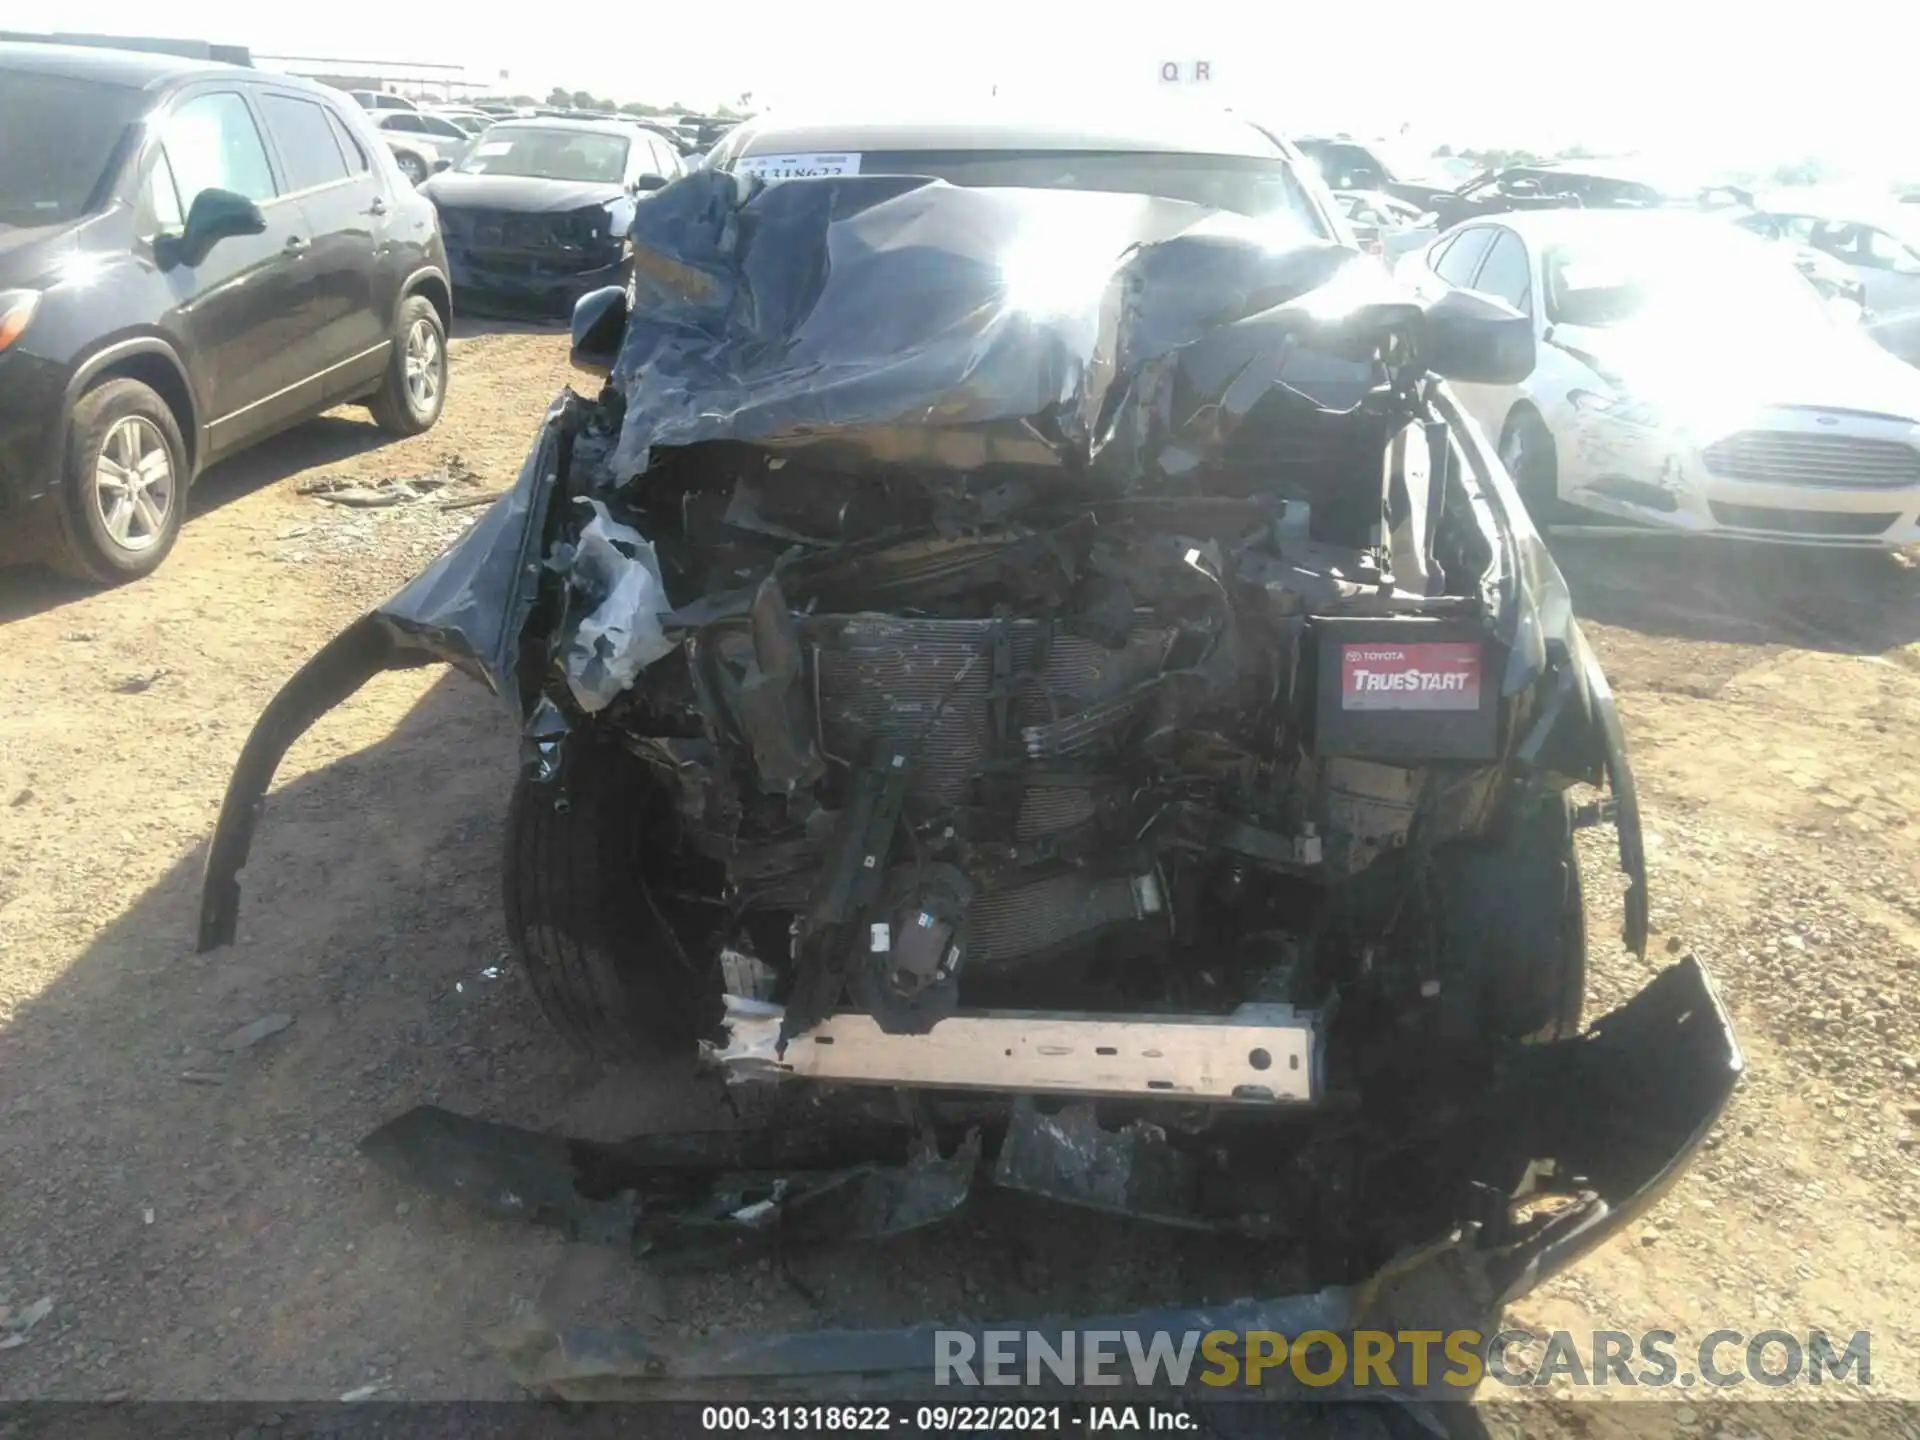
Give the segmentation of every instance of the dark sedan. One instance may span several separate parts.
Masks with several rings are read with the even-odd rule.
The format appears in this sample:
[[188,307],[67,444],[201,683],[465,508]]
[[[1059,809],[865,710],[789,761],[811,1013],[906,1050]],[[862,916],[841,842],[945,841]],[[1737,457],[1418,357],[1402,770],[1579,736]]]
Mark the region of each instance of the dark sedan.
[[454,169],[433,176],[419,189],[438,209],[455,286],[463,306],[564,317],[579,297],[599,287],[623,283],[631,252],[626,236],[637,202],[682,173],[682,163],[672,144],[655,132],[622,122],[536,118],[491,126]]
[[385,430],[413,435],[435,424],[444,401],[451,298],[433,212],[402,179],[363,113],[336,92],[292,78],[169,56],[75,47],[0,44],[0,537],[13,558],[45,562],[100,583],[134,579],[158,567],[178,536],[191,479],[210,463],[337,403],[363,401]]

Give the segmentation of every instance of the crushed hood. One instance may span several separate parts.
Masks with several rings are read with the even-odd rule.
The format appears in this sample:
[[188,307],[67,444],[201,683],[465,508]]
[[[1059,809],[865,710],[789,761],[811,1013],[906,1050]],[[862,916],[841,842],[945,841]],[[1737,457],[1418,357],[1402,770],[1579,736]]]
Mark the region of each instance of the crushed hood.
[[[461,665],[503,694],[516,693],[510,667],[535,596],[561,450],[586,456],[595,488],[616,488],[648,468],[656,451],[715,441],[748,442],[777,451],[805,449],[845,470],[907,463],[971,472],[993,465],[1123,492],[1178,496],[1205,463],[1263,453],[1274,428],[1256,423],[1281,390],[1328,411],[1350,412],[1392,385],[1413,386],[1465,352],[1531,342],[1531,325],[1505,308],[1457,295],[1428,306],[1359,252],[1329,242],[1285,243],[1260,222],[1177,201],[1123,194],[958,187],[918,177],[850,176],[764,186],[746,177],[702,170],[636,207],[633,301],[608,390],[618,406],[559,405],[539,444],[514,488],[463,541],[376,612],[402,643]],[[1386,336],[1397,336],[1391,375],[1376,356]],[[445,200],[440,186],[477,177],[439,176],[424,189]],[[1523,633],[1517,654],[1533,664],[1538,646]],[[598,434],[607,412],[619,415],[617,434]],[[1516,542],[1538,545],[1522,520]]]
[[613,467],[624,475],[646,468],[652,448],[726,439],[777,445],[832,443],[877,458],[975,466],[988,460],[1092,470],[1129,489],[1163,479],[1226,445],[1236,424],[1279,382],[1312,392],[1332,409],[1352,409],[1375,381],[1362,356],[1328,367],[1329,356],[1297,353],[1304,331],[1419,326],[1422,305],[1352,250],[1327,242],[1288,244],[1258,222],[1177,201],[1112,193],[960,188],[916,177],[852,176],[761,188],[740,202],[741,178],[703,171],[663,191],[636,215],[634,309],[613,379],[628,407]]

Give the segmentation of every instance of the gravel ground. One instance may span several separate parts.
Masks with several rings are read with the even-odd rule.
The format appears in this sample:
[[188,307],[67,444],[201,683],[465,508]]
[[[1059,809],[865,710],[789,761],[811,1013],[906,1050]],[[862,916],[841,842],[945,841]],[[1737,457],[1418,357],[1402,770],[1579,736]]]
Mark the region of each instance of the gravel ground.
[[[480,332],[455,341],[450,405],[435,432],[393,445],[354,411],[339,411],[210,473],[176,554],[150,581],[95,595],[28,573],[0,575],[0,1307],[21,1343],[0,1351],[0,1397],[327,1398],[368,1387],[381,1398],[504,1398],[516,1393],[483,1338],[528,1306],[644,1321],[671,1335],[936,1313],[985,1315],[1017,1292],[1072,1307],[1132,1304],[1234,1257],[1152,1252],[1099,1224],[1047,1229],[988,1213],[973,1231],[777,1273],[664,1278],[604,1263],[541,1232],[479,1221],[394,1187],[354,1154],[360,1135],[416,1101],[605,1137],[719,1119],[715,1092],[687,1072],[603,1075],[572,1062],[533,1011],[508,963],[497,907],[498,839],[515,751],[512,719],[467,681],[436,669],[383,676],[313,729],[284,764],[248,869],[239,944],[207,958],[190,954],[200,864],[227,774],[260,707],[318,644],[399,585],[481,511],[463,503],[509,485],[546,404],[568,377],[560,336]],[[1908,558],[1691,547],[1652,537],[1636,542],[1562,541],[1579,608],[1618,689],[1647,811],[1656,937],[1647,965],[1614,953],[1619,908],[1603,834],[1585,835],[1595,941],[1590,1014],[1617,1003],[1678,954],[1705,960],[1734,1012],[1751,1071],[1706,1155],[1647,1222],[1525,1300],[1508,1319],[1526,1327],[1679,1331],[1682,1347],[1712,1329],[1871,1331],[1874,1391],[1920,1400],[1915,1242],[1920,1238],[1920,1022],[1908,1002],[1920,957],[1920,574]],[[1517,1430],[1610,1433],[1549,1391]],[[1797,1407],[1772,1407],[1718,1433],[1783,1433]],[[377,509],[333,502],[399,479],[413,498]],[[1672,1415],[1687,1433],[1714,1433],[1712,1400]]]

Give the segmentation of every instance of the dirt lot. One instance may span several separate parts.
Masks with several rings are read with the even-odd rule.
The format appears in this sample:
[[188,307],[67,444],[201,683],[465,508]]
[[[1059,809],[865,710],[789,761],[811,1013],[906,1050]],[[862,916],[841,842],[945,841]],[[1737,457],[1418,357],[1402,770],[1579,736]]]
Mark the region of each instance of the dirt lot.
[[[593,1264],[543,1232],[478,1222],[403,1192],[367,1168],[352,1147],[373,1126],[416,1101],[609,1136],[714,1119],[715,1095],[688,1075],[602,1075],[571,1063],[520,992],[497,918],[497,845],[515,752],[512,720],[467,681],[435,669],[385,676],[303,739],[283,768],[248,869],[239,945],[204,959],[190,949],[201,860],[227,773],[260,706],[318,645],[412,574],[479,510],[447,505],[509,484],[545,405],[567,377],[559,336],[490,332],[455,341],[452,400],[435,432],[387,445],[358,412],[340,411],[208,475],[177,553],[153,580],[99,596],[16,571],[0,583],[0,1306],[54,1305],[0,1361],[0,1396],[325,1398],[371,1384],[390,1397],[505,1397],[515,1392],[480,1338],[535,1298],[649,1319],[671,1334],[821,1322],[815,1301],[845,1324],[925,1305],[984,1316],[1001,1297],[950,1245],[914,1244],[785,1279],[762,1272],[668,1281]],[[1590,1013],[1623,997],[1676,954],[1696,952],[1721,981],[1752,1068],[1711,1151],[1651,1221],[1521,1304],[1515,1322],[1574,1330],[1871,1330],[1874,1389],[1919,1399],[1920,1015],[1909,1002],[1920,968],[1920,573],[1908,559],[1691,547],[1655,539],[1562,542],[1579,606],[1620,693],[1648,816],[1657,940],[1649,966],[1613,954],[1619,907],[1601,835],[1587,852],[1597,954]],[[1097,1229],[1003,1270],[1071,1306],[1146,1300],[1172,1261],[1108,1245]],[[331,506],[298,488],[320,477],[446,481],[420,501],[381,510]],[[277,1013],[292,1026],[235,1055],[217,1047],[236,1028]]]

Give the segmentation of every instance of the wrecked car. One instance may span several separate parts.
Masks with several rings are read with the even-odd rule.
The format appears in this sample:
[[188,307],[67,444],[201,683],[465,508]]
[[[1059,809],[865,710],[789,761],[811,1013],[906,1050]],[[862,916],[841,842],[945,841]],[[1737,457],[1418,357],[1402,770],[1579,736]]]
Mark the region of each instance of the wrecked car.
[[1716,201],[1729,187],[1708,186],[1697,176],[1677,172],[1641,159],[1548,160],[1486,171],[1461,185],[1453,195],[1437,195],[1428,200],[1442,231],[1469,218],[1539,209],[1657,209],[1675,206],[1691,209]]
[[565,317],[580,297],[606,285],[623,283],[631,256],[625,237],[637,206],[684,171],[678,152],[663,136],[628,122],[535,118],[496,124],[464,151],[452,169],[442,169],[419,186],[438,212],[455,291],[463,308]]
[[[1378,1314],[1388,1277],[1459,1270],[1479,1305],[1498,1305],[1602,1241],[1662,1193],[1721,1111],[1741,1066],[1723,1011],[1691,956],[1582,1032],[1587,941],[1576,831],[1615,831],[1627,946],[1646,948],[1646,879],[1633,781],[1613,700],[1550,557],[1448,381],[1511,384],[1534,366],[1529,322],[1470,293],[1423,303],[1349,246],[1274,238],[1251,219],[1148,195],[985,189],[875,173],[773,183],[705,169],[640,207],[632,288],[588,296],[574,315],[574,363],[603,384],[557,400],[514,489],[411,585],[327,645],[269,705],[237,765],[207,862],[199,946],[235,938],[241,872],[275,767],[296,735],[381,669],[446,660],[488,686],[520,719],[525,747],[506,835],[505,913],[534,996],[562,1034],[605,1059],[694,1053],[732,1083],[909,1101],[877,1131],[808,1125],[591,1146],[420,1110],[376,1136],[369,1151],[486,1207],[620,1234],[654,1255],[689,1242],[870,1238],[944,1220],[987,1183],[1153,1223],[1304,1245],[1320,1289],[1232,1312],[1288,1330]],[[648,1386],[924,1373],[930,1329],[702,1344],[554,1342],[540,1377],[622,1374]],[[1156,1311],[1163,1328],[1227,1312]]]

